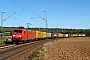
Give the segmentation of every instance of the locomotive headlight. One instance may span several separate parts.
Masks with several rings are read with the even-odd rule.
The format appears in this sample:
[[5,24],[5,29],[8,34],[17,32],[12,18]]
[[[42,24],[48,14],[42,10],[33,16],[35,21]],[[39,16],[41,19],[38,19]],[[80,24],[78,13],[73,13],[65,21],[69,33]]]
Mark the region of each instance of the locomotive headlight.
[[13,36],[15,36],[14,34]]
[[21,37],[21,35],[18,36]]

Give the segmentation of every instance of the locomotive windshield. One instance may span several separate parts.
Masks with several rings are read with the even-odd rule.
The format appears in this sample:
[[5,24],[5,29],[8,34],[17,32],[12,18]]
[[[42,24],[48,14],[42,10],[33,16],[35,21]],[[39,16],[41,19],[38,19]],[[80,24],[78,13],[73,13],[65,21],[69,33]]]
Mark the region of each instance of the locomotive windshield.
[[22,31],[23,30],[14,30],[13,33],[20,33],[21,35]]

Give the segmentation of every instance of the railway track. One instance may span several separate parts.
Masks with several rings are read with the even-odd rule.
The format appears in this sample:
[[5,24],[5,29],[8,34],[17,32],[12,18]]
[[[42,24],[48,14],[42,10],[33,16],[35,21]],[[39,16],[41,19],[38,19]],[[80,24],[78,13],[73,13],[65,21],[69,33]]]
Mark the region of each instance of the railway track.
[[5,60],[15,55],[28,49],[31,50],[29,49],[37,48],[38,49],[34,49],[36,50],[41,49],[36,47],[38,47],[38,46],[42,47],[44,43],[45,43],[49,40],[39,40],[41,41],[37,41],[24,44],[16,45],[11,46],[11,48],[9,45],[8,49],[6,46],[6,48],[4,47],[0,49],[0,60]]

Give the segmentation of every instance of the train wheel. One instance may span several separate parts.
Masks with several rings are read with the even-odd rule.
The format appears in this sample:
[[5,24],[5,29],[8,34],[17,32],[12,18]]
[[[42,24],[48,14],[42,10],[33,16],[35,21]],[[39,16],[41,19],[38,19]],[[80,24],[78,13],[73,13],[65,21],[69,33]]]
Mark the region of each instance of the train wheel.
[[27,40],[28,43],[31,41]]
[[18,44],[19,44],[19,41],[17,39],[15,43]]
[[26,42],[22,41],[23,44]]

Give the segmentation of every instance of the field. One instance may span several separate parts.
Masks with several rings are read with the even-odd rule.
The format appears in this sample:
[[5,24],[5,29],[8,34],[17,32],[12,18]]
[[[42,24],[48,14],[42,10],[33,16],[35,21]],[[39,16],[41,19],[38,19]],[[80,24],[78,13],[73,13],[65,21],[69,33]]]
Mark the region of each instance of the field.
[[78,37],[76,38],[69,38],[59,39],[55,41],[54,40],[54,44],[53,42],[50,46],[48,46],[45,54],[43,60],[90,60],[90,37]]

